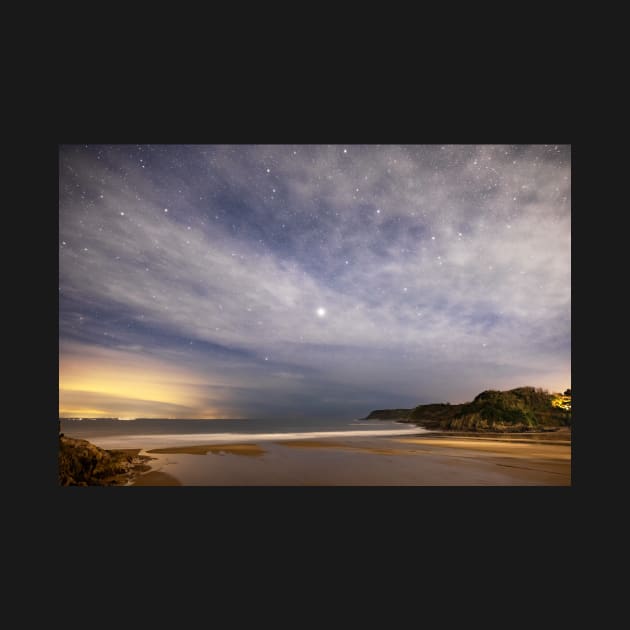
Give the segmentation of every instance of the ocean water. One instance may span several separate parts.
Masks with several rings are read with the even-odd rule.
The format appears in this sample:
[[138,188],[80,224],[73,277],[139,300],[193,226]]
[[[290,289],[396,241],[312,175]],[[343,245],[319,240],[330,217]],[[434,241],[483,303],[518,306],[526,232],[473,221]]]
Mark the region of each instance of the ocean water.
[[251,420],[238,419],[230,420],[143,419],[131,420],[98,419],[60,419],[61,432],[70,437],[85,439],[102,448],[153,448],[202,444],[319,438],[413,435],[427,431],[417,426],[401,422],[357,419],[340,421],[326,420],[259,419]]

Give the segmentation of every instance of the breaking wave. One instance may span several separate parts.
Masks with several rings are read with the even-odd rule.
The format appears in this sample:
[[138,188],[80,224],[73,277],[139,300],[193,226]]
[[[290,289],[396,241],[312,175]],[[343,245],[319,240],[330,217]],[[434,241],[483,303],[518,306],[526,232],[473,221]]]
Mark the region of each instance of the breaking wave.
[[218,444],[236,442],[252,442],[325,438],[366,437],[412,435],[430,432],[425,429],[416,426],[412,428],[396,429],[353,430],[271,433],[213,433],[159,434],[139,434],[124,436],[101,436],[89,438],[92,443],[102,448],[141,448],[145,449],[175,446],[184,446],[202,444]]

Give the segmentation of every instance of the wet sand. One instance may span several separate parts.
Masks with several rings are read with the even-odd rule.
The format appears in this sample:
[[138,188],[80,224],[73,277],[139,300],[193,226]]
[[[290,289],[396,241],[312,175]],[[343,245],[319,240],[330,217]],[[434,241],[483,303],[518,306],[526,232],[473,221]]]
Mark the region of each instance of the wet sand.
[[464,449],[468,451],[475,451],[478,455],[497,454],[509,457],[525,459],[541,459],[564,460],[571,461],[571,451],[570,446],[556,443],[543,444],[539,443],[512,442],[499,440],[461,439],[418,439],[410,438],[400,441],[408,445],[416,445],[421,448],[413,448],[412,453],[429,452],[443,452],[447,454],[448,449]]
[[266,451],[256,444],[224,444],[222,445],[195,445],[176,447],[159,448],[148,450],[147,453],[168,454],[195,454],[204,455],[208,453],[241,455],[248,456],[262,456]]
[[337,442],[333,440],[314,440],[298,440],[278,441],[274,444],[296,448],[338,448],[353,451],[357,451],[375,454],[385,455],[406,454],[407,451],[400,449],[384,448],[377,446],[360,445],[356,443],[349,443]]
[[352,437],[341,439],[306,439],[244,444],[221,444],[151,449],[153,471],[139,476],[134,485],[171,485],[172,478],[182,485],[256,486],[335,485],[361,486],[406,485],[426,486],[571,485],[571,454],[570,433],[562,435],[530,434],[507,437],[503,434],[466,435],[436,432],[412,437]]

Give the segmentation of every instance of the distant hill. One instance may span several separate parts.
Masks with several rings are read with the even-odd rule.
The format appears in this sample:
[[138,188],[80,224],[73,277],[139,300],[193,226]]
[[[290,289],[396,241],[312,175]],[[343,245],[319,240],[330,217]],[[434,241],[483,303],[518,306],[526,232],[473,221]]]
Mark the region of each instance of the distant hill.
[[413,423],[428,429],[435,429],[469,431],[528,431],[554,427],[571,426],[571,401],[570,390],[562,394],[552,394],[540,388],[528,387],[521,387],[506,391],[489,390],[479,393],[472,402],[453,405],[447,403],[420,405],[411,410],[398,409],[394,410],[374,410],[365,419],[395,419]]

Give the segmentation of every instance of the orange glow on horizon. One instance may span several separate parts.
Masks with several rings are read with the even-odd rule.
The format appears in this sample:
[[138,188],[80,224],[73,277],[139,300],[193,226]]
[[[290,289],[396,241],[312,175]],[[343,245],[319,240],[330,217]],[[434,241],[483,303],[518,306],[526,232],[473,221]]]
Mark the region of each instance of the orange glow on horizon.
[[208,398],[212,385],[195,373],[135,352],[74,345],[69,346],[70,352],[60,354],[59,371],[59,417],[118,417],[131,418],[142,417],[205,418],[222,415],[220,409],[208,405]]

